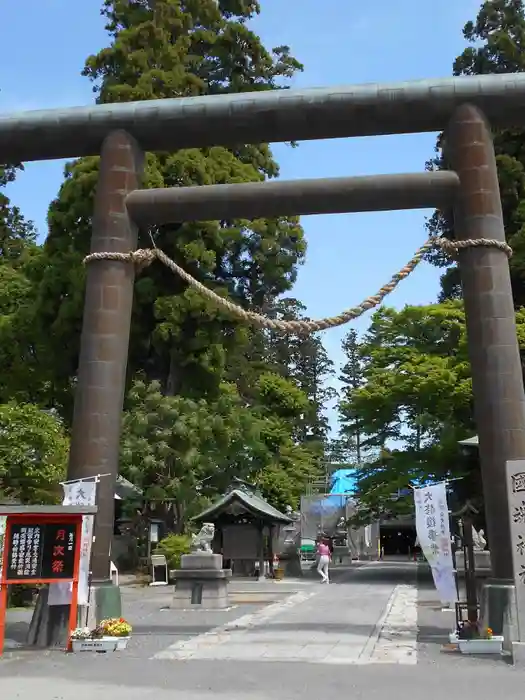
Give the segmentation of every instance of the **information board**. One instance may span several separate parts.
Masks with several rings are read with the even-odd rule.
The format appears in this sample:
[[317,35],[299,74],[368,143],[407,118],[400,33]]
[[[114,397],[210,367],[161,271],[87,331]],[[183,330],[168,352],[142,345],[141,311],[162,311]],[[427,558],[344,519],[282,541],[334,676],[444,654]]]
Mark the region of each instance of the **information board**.
[[6,575],[6,580],[49,579],[72,579],[74,574],[76,525],[72,523],[24,524],[15,524],[11,525],[7,544],[8,560]]
[[80,555],[80,547],[82,539],[82,525],[84,515],[94,515],[96,508],[81,508],[62,506],[35,506],[33,512],[31,506],[6,506],[4,511],[0,506],[0,516],[3,516],[5,524],[3,556],[0,571],[0,658],[3,652],[6,626],[5,622],[8,590],[9,585],[26,584],[31,585],[61,583],[71,587],[69,611],[68,636],[66,651],[70,651],[72,647],[71,633],[78,625],[78,590]]

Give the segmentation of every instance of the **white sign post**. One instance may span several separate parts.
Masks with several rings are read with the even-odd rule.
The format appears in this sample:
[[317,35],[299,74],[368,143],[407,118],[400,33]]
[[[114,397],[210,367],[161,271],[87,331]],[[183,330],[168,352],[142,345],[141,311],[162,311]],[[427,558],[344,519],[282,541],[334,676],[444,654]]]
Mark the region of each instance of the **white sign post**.
[[[86,606],[89,602],[89,576],[94,524],[94,515],[83,516],[82,523],[81,547],[79,567],[78,606]],[[63,483],[64,496],[62,506],[95,506],[98,478],[90,481],[82,480]],[[59,582],[50,584],[48,602],[50,606],[71,604],[72,582]]]
[[451,543],[448,506],[445,481],[434,485],[414,489],[414,497],[416,513],[416,526],[417,536],[424,555],[430,566],[437,591],[443,605],[455,604],[457,597]]
[[0,580],[1,578],[3,562],[3,557],[4,541],[6,528],[7,516],[3,515],[0,515]]

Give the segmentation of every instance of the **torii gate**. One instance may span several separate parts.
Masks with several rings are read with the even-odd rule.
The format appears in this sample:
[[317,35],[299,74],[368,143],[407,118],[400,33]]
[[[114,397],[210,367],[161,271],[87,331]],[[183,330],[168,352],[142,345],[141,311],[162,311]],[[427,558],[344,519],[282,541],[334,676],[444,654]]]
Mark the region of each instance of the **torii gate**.
[[[10,163],[101,154],[100,172],[94,211],[91,253],[114,254],[93,256],[88,271],[68,478],[72,479],[110,472],[116,479],[135,270],[133,263],[139,225],[201,220],[453,206],[458,243],[454,244],[461,269],[488,528],[496,596],[502,601],[513,573],[505,476],[506,460],[525,458],[525,399],[516,330],[502,214],[494,152],[488,122],[495,127],[522,127],[525,104],[525,74],[511,74],[380,85],[374,84],[336,88],[274,91],[148,101],[21,113],[0,117],[0,163]],[[183,148],[437,131],[445,130],[448,159],[454,171],[445,172],[149,190],[140,190],[144,151],[171,151]],[[100,583],[109,580],[109,548],[113,525],[113,478],[100,482],[96,539],[93,550],[93,578]],[[497,633],[502,622],[495,619],[489,622]]]

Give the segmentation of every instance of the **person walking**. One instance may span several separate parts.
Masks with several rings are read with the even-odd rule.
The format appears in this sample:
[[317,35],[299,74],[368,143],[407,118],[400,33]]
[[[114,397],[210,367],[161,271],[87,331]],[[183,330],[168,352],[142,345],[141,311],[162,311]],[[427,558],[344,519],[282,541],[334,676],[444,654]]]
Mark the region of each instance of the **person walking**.
[[329,575],[330,553],[330,549],[328,544],[326,540],[322,539],[319,543],[317,548],[317,552],[319,559],[318,563],[317,570],[321,577],[321,583],[329,583]]

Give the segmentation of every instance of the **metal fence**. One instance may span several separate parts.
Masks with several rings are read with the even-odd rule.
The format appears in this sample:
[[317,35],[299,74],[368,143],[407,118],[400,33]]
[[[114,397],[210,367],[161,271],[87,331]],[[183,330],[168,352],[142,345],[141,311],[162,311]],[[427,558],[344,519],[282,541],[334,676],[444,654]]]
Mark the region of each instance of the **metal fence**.
[[[316,494],[301,497],[301,510],[300,529],[301,539],[303,547],[308,540],[314,541],[321,532],[330,536],[334,534],[342,517],[346,522],[355,513],[356,503],[352,496],[340,494]],[[347,528],[347,539],[349,552],[353,558],[364,559],[377,559],[379,549],[380,527],[378,521],[365,526]]]
[[315,540],[318,535],[323,532],[330,535],[335,529],[341,518],[346,519],[348,496],[331,494],[319,494],[317,495],[310,495],[301,497],[301,506],[300,510],[301,518],[301,538]]

